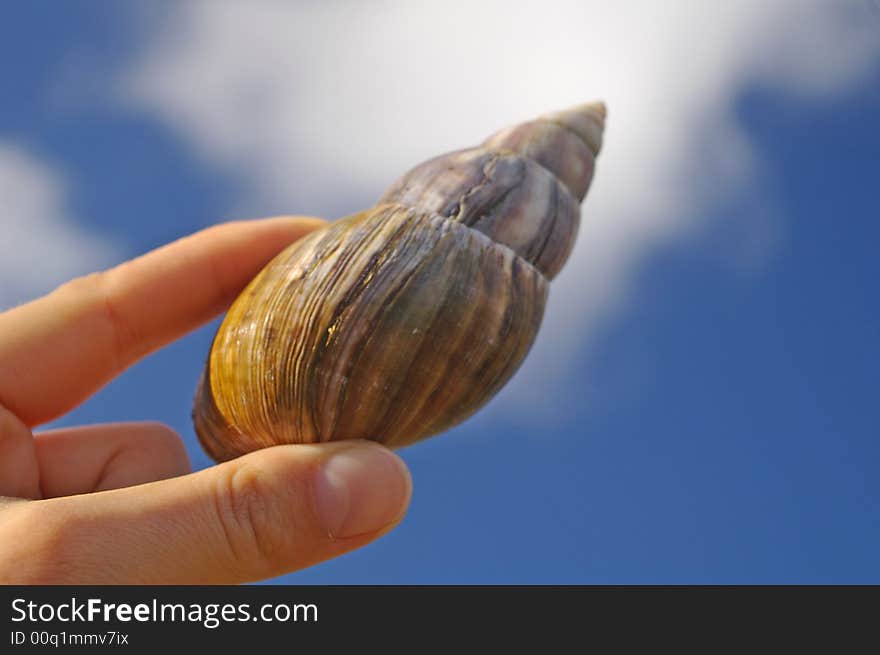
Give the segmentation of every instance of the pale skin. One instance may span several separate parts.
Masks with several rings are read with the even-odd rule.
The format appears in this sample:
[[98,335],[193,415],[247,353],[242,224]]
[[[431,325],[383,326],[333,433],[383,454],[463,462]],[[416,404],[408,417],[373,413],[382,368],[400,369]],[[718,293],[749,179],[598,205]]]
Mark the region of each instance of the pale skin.
[[[62,416],[138,360],[201,325],[225,310],[247,283],[283,247],[324,224],[318,218],[284,217],[216,225],[114,268],[69,282],[42,298],[0,314],[0,584],[217,584],[254,581],[294,571],[361,547],[397,526],[407,509],[412,485],[406,466],[394,453],[372,442],[274,446],[192,474],[180,436],[160,422],[118,423],[39,431],[39,426]],[[150,392],[145,388],[142,402],[149,407]]]

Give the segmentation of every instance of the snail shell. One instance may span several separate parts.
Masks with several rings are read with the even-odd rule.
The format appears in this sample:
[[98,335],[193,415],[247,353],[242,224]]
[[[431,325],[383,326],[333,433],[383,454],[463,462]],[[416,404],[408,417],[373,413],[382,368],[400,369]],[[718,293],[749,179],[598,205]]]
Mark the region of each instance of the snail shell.
[[581,201],[589,187],[604,128],[605,105],[593,102],[502,130],[477,147],[446,154],[418,165],[392,185],[373,208],[332,223],[294,243],[272,260],[252,281],[233,304],[217,332],[196,395],[193,417],[196,432],[207,453],[220,462],[269,445],[366,438],[397,448],[434,435],[464,420],[489,400],[511,377],[528,353],[541,324],[550,281],[563,266],[573,246],[578,227]]

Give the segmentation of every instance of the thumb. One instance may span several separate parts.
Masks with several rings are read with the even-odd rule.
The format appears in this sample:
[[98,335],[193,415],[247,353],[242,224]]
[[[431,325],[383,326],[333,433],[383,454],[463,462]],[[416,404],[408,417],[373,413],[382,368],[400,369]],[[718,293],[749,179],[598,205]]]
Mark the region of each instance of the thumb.
[[261,450],[191,475],[112,491],[27,503],[38,514],[30,524],[28,543],[20,546],[28,555],[19,559],[34,570],[20,573],[47,583],[91,583],[226,584],[258,580],[300,569],[365,545],[394,527],[402,519],[411,495],[411,481],[405,465],[392,451],[372,442],[354,441],[315,445],[280,446]]

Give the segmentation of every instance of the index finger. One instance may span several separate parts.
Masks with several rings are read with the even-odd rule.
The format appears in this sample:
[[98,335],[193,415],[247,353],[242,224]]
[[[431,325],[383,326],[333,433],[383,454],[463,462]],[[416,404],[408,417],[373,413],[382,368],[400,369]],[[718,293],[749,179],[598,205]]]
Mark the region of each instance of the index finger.
[[191,235],[109,270],[70,281],[48,295],[0,315],[0,402],[30,427],[45,422],[67,412],[137,360],[205,322],[223,310],[271,258],[289,244],[325,223],[319,219],[298,216],[226,223]]

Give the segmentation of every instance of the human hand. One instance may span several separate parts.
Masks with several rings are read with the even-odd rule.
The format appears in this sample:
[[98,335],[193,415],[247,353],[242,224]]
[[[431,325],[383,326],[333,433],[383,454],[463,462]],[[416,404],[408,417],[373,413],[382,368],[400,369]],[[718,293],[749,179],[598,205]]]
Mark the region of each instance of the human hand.
[[158,423],[120,423],[59,429],[33,434],[31,430],[69,411],[135,361],[204,323],[225,309],[253,276],[283,247],[323,224],[315,218],[278,218],[230,223],[207,229],[105,272],[74,280],[44,297],[0,315],[0,498],[0,582],[9,584],[234,583],[257,580],[296,570],[363,546],[393,528],[405,513],[411,490],[410,477],[401,459],[378,444],[358,441],[268,448],[192,474],[180,437],[170,428]]

